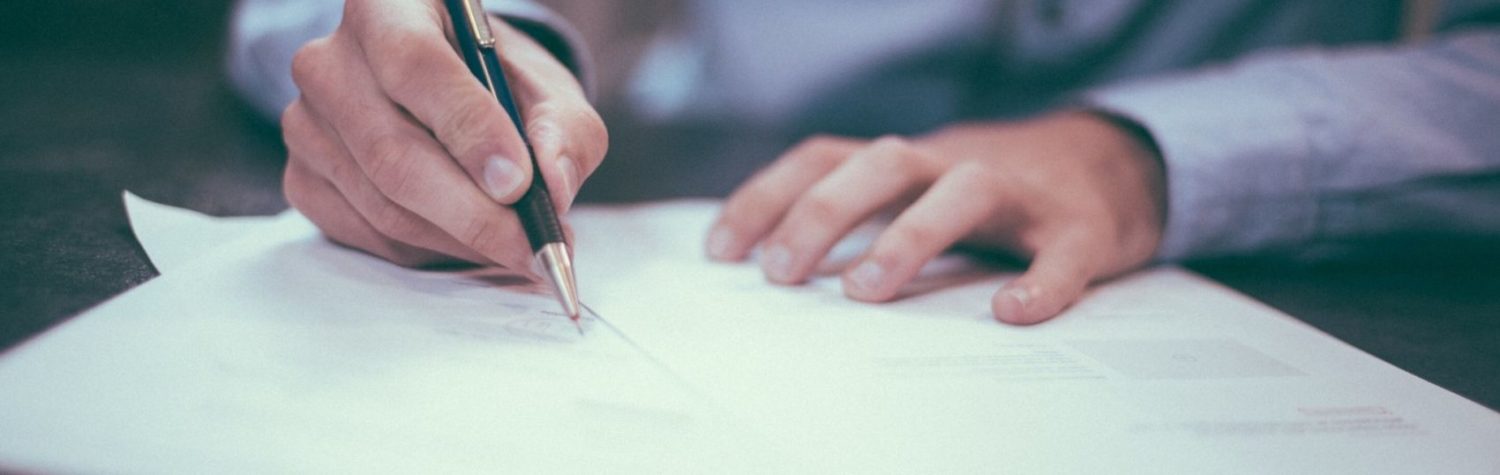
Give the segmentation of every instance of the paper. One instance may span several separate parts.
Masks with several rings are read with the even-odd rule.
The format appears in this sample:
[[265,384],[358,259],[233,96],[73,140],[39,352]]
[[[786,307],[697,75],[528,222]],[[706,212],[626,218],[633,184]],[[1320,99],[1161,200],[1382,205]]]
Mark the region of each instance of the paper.
[[[979,271],[952,256],[925,269],[916,294],[891,304],[869,305],[844,299],[835,274],[792,289],[769,285],[755,264],[715,264],[702,259],[701,240],[717,212],[716,203],[691,202],[575,213],[580,287],[586,299],[633,339],[703,392],[777,438],[814,448],[825,465],[842,470],[889,472],[1125,472],[1496,473],[1500,465],[1500,419],[1496,413],[1414,377],[1257,302],[1177,268],[1147,270],[1093,290],[1080,303],[1053,321],[1031,327],[1004,326],[990,319],[989,297],[1010,275]],[[833,260],[855,255],[866,235],[842,244]]]
[[[579,209],[569,217],[578,235],[577,264],[584,301],[628,337],[626,342],[595,321],[582,341],[551,330],[550,301],[465,277],[403,270],[321,241],[301,218],[284,218],[75,319],[0,359],[0,466],[50,467],[72,471],[202,471],[212,468],[531,471],[608,466],[621,471],[731,471],[773,462],[775,471],[963,472],[1495,473],[1500,467],[1500,415],[1420,380],[1247,298],[1177,268],[1154,269],[1102,286],[1056,320],[1029,328],[1000,325],[989,319],[988,295],[1009,276],[948,258],[928,269],[910,297],[882,306],[845,300],[831,276],[794,289],[767,285],[754,264],[715,264],[701,259],[701,238],[718,206],[712,202],[682,202],[632,207]],[[536,321],[536,332],[509,333],[513,321]],[[836,253],[849,256],[861,245],[855,238]],[[132,223],[154,220],[148,207]]]
[[444,273],[411,271],[328,243],[303,219],[280,220],[98,307],[8,353],[0,362],[0,467],[60,472],[245,472],[476,471],[500,468],[522,472],[608,470],[699,470],[744,457],[713,450],[756,442],[735,432],[696,394],[589,314],[584,319],[587,337],[580,337],[566,318],[555,313],[556,301],[525,281],[494,272]]
[[293,213],[284,214],[277,217],[214,217],[190,210],[178,208],[152,202],[127,191],[123,195],[124,204],[131,222],[132,231],[157,270],[162,273],[174,270],[220,246],[228,244],[244,237],[279,220],[291,220],[300,218]]

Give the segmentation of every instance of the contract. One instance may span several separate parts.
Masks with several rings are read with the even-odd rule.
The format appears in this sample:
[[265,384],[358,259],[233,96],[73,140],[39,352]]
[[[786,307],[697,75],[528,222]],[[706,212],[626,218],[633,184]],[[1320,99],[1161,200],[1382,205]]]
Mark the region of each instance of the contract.
[[698,394],[591,314],[583,323],[588,337],[580,337],[543,286],[504,272],[484,269],[453,272],[417,271],[401,268],[327,242],[300,216],[259,223],[247,236],[204,229],[203,218],[153,206],[151,218],[133,220],[149,248],[213,249],[207,255],[171,254],[162,276],[28,341],[0,357],[0,469],[68,473],[163,472],[375,472],[575,471],[588,467],[609,471],[702,471],[743,457],[713,450],[755,445],[752,437],[740,435]]
[[132,221],[146,249],[194,248],[160,263],[164,275],[34,339],[0,359],[0,467],[61,471],[348,470],[629,471],[1106,472],[1495,473],[1500,464],[1500,415],[1421,380],[1246,297],[1176,267],[1149,269],[1097,287],[1063,315],[1039,326],[1019,327],[995,323],[988,314],[989,294],[1015,273],[948,256],[935,263],[895,302],[874,306],[843,298],[833,269],[860,250],[867,232],[840,244],[823,275],[798,288],[767,285],[755,264],[721,264],[701,258],[701,239],[719,205],[707,200],[576,210],[577,260],[583,301],[593,311],[580,338],[536,285],[493,269],[445,272],[402,269],[325,241],[300,216],[288,215],[234,232],[160,230],[217,227],[222,221],[140,203],[131,205]]
[[880,472],[1153,473],[1494,473],[1500,470],[1500,415],[1415,377],[1258,302],[1176,267],[1148,269],[1097,287],[1054,321],[1023,327],[995,323],[989,311],[990,295],[1015,273],[947,256],[928,267],[896,302],[874,305],[844,299],[836,271],[872,238],[869,228],[836,247],[822,275],[801,287],[768,285],[755,262],[722,265],[702,258],[702,238],[718,211],[715,202],[681,202],[581,211],[574,215],[584,298],[647,351],[701,391],[775,439],[811,449],[828,468]]

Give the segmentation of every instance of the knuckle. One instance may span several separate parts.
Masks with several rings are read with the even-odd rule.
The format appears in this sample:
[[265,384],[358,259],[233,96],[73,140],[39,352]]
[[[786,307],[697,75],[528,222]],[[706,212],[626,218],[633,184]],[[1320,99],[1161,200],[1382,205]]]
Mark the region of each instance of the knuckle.
[[592,158],[599,158],[607,154],[609,146],[609,135],[607,127],[600,115],[592,107],[581,107],[576,114],[573,129],[579,132],[589,147],[588,152]]
[[881,147],[875,144],[864,153],[860,155],[860,164],[875,173],[883,175],[908,175],[914,173],[913,161],[911,157],[903,153],[894,153],[887,147]]
[[376,43],[380,45],[380,54],[390,60],[371,63],[372,67],[378,68],[380,80],[383,86],[396,97],[417,97],[430,92],[423,81],[431,72],[427,65],[453,52],[435,46],[429,32],[402,26],[394,26],[380,32]]
[[328,174],[327,178],[337,183],[345,185],[363,185],[358,181],[363,179],[362,173],[355,164],[345,160],[332,160],[332,163],[327,165]]
[[842,146],[843,140],[830,136],[823,136],[819,135],[805,140],[792,148],[783,158],[799,162],[803,164],[821,167],[827,167],[842,160]]
[[721,210],[718,220],[719,223],[732,229],[740,230],[743,226],[740,226],[746,219],[752,208],[749,205],[746,198],[743,193],[737,193],[729,197]]
[[557,105],[556,101],[550,100],[543,100],[527,106],[525,115],[528,121],[534,123],[544,122],[551,118],[558,117],[561,113],[563,108]]
[[358,18],[358,16],[362,11],[367,1],[365,0],[347,0],[344,5],[343,12],[343,18],[348,19]]
[[743,188],[734,194],[726,204],[724,214],[726,220],[737,222],[744,220],[756,215],[766,213],[771,205],[777,199],[777,195],[771,187],[757,183]]
[[470,147],[482,137],[489,135],[482,132],[485,128],[486,120],[492,119],[491,114],[495,112],[492,106],[493,102],[477,101],[453,101],[442,118],[438,120],[436,132],[443,137],[447,137],[449,141],[456,142],[447,145],[459,148]]
[[527,108],[528,133],[534,137],[566,131],[568,138],[568,147],[591,158],[601,157],[607,152],[609,139],[607,127],[599,113],[586,103],[574,103],[570,101],[543,101]]
[[846,219],[847,212],[843,201],[833,194],[822,192],[811,192],[805,196],[798,206],[797,219],[806,226],[820,226],[828,223],[842,221]]
[[820,134],[809,137],[793,147],[793,150],[807,151],[812,152],[825,151],[838,147],[836,146],[844,140],[835,136],[824,134]]
[[993,168],[988,161],[972,159],[967,159],[959,162],[951,167],[949,173],[963,177],[967,177],[979,179],[986,181],[1003,178],[1003,174],[997,173]]
[[1010,178],[1005,174],[992,169],[988,164],[978,160],[968,160],[957,163],[942,173],[943,176],[939,180],[941,186],[949,187],[974,197],[974,202],[987,206],[995,206],[996,197],[988,190],[1003,189],[999,187],[1010,182]]
[[282,111],[279,122],[284,134],[288,131],[299,129],[302,126],[300,114],[302,113],[300,100],[295,100]]
[[888,150],[894,152],[903,152],[908,151],[911,147],[910,142],[903,137],[896,135],[884,135],[877,138],[871,142],[870,147],[877,149]]
[[305,177],[301,174],[300,167],[289,166],[284,173],[284,179],[283,194],[289,205],[299,210],[305,210],[309,203],[308,198],[308,188]]
[[499,224],[492,219],[478,219],[471,222],[460,234],[459,239],[465,246],[476,251],[481,255],[490,256],[496,255],[503,250],[503,240]]
[[305,163],[312,160],[325,159],[320,152],[319,141],[328,139],[318,136],[325,132],[314,123],[308,111],[300,102],[295,102],[284,111],[281,117],[282,140],[288,154],[288,161]]
[[370,143],[369,153],[360,164],[371,182],[386,195],[394,197],[404,196],[409,192],[408,188],[415,161],[410,159],[414,151],[414,144],[393,134],[378,134]]
[[893,226],[887,229],[885,239],[886,245],[880,248],[890,251],[894,251],[906,249],[914,249],[930,247],[938,238],[938,233],[934,230],[922,225],[908,225]]
[[385,204],[379,206],[371,216],[370,223],[373,228],[382,235],[390,239],[405,243],[418,243],[425,239],[426,223],[421,221],[408,211],[393,204]]
[[321,38],[312,41],[300,48],[294,53],[291,64],[292,78],[297,85],[305,89],[314,86],[325,61],[328,44],[327,38]]

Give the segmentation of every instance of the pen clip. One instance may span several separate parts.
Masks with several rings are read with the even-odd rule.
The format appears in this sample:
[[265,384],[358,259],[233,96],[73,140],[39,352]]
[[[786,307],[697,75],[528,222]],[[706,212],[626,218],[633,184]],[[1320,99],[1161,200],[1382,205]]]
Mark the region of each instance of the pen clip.
[[488,23],[488,18],[481,4],[481,0],[463,0],[464,17],[468,22],[471,30],[479,46],[483,47],[494,48],[496,41],[492,31]]

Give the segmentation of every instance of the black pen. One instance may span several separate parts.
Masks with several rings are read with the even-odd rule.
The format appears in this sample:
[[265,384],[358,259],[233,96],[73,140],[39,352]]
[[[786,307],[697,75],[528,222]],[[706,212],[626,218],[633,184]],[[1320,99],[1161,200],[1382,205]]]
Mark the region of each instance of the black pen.
[[444,0],[451,18],[459,50],[470,71],[496,98],[510,117],[525,146],[535,172],[529,187],[514,207],[533,251],[536,265],[542,268],[550,279],[564,311],[581,334],[580,313],[576,282],[568,246],[551,198],[536,162],[535,155],[497,54],[495,37],[488,23],[488,18],[479,0]]

